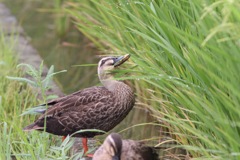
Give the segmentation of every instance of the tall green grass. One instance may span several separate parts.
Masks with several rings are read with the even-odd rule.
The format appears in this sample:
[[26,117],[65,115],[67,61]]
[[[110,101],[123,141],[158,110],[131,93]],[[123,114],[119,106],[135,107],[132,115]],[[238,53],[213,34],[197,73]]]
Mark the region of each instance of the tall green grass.
[[[11,67],[16,66],[16,61],[13,57],[12,52],[13,54],[13,49],[14,41],[7,43],[2,34],[1,33],[0,46],[1,49],[0,54],[0,59],[1,63],[0,72],[1,76],[0,77],[0,100],[0,107],[1,111],[0,118],[0,138],[1,136],[0,145],[0,155],[1,159],[11,159],[12,149],[14,148],[11,144],[20,139],[17,135],[14,140],[13,138],[12,140],[13,134],[18,135],[19,126],[20,128],[19,124],[23,123],[23,119],[19,116],[21,114],[22,108],[23,110],[25,106],[23,103],[23,96],[26,96],[26,104],[28,104],[30,94],[28,88],[26,91],[24,85],[19,85],[15,82],[10,81],[5,77],[9,74],[12,74],[19,75],[19,71],[16,71],[16,68]],[[14,126],[18,126],[16,131],[13,128]]]
[[[0,160],[22,159],[30,160],[47,159],[74,159],[78,158],[82,156],[82,154],[72,155],[69,154],[70,147],[72,146],[73,141],[68,138],[62,143],[60,137],[54,136],[47,133],[43,133],[35,131],[29,133],[22,130],[25,126],[33,122],[35,116],[30,116],[28,115],[20,116],[30,108],[38,104],[37,96],[36,92],[25,83],[26,79],[22,78],[16,78],[23,76],[23,70],[20,70],[17,66],[17,61],[16,54],[14,49],[17,42],[17,36],[11,36],[5,37],[1,31],[0,36],[0,113]],[[53,74],[57,74],[53,72],[53,67],[50,68],[48,76],[42,81],[45,86],[40,85],[39,78],[32,82],[41,86],[41,90],[43,94],[47,88],[47,82]],[[33,75],[41,75],[41,70],[34,69],[35,73],[27,71]],[[27,66],[31,68],[30,65],[23,65],[23,64],[19,66]],[[44,96],[46,101],[46,96],[42,95]]]
[[240,1],[216,0],[173,0],[169,1],[161,0],[128,1],[122,0],[99,0],[95,1],[83,0],[69,0],[65,2],[68,6],[67,11],[75,20],[78,27],[81,31],[107,54],[121,54],[130,53],[132,57],[130,67],[126,71],[133,75],[124,79],[135,79],[136,92],[140,99],[152,110],[154,115],[163,125],[167,126],[170,132],[180,146],[185,148],[195,159],[240,159],[240,127],[239,123],[240,111],[240,80],[239,76],[240,70],[240,23]]
[[[43,139],[46,139],[46,135],[41,137],[41,136],[32,137],[26,133],[23,132],[22,128],[34,119],[27,116],[24,117],[20,116],[25,109],[36,104],[36,94],[33,94],[27,86],[26,84],[13,81],[7,78],[7,76],[22,76],[20,69],[16,69],[17,64],[17,60],[14,56],[14,47],[16,43],[16,39],[14,37],[6,38],[1,33],[0,44],[0,59],[1,63],[0,72],[1,73],[0,80],[0,94],[1,98],[0,107],[1,111],[0,118],[0,153],[1,159],[11,159],[11,157],[15,157],[18,159],[22,157],[21,159],[36,159],[41,156],[35,152],[41,152],[46,146]],[[39,148],[43,146],[42,150]],[[40,153],[43,155],[45,153]]]

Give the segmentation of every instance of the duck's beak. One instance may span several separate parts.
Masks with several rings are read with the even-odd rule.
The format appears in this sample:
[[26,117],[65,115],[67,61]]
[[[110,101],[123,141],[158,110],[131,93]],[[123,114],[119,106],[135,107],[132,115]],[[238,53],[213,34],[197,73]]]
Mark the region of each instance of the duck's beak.
[[130,58],[130,54],[126,54],[126,55],[118,57],[114,59],[114,67],[120,66],[122,64]]

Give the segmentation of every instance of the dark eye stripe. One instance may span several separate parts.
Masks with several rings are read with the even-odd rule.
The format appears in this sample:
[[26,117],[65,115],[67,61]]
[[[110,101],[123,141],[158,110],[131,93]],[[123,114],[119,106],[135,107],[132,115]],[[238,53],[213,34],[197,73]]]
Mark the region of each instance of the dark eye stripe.
[[105,65],[105,62],[113,58],[108,58],[104,60],[103,59],[100,65],[101,67],[104,63]]
[[102,66],[106,61],[107,60],[102,60],[100,66]]

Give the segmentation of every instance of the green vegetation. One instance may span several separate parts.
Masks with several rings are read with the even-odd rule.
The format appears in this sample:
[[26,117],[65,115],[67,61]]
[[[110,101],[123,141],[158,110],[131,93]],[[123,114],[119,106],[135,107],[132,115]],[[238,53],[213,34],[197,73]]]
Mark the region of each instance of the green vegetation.
[[240,2],[223,0],[219,1],[211,0],[196,0],[192,1],[182,0],[167,1],[163,0],[158,1],[150,0],[139,1],[111,0],[99,0],[95,1],[83,0],[67,0],[64,5],[68,6],[67,11],[74,19],[79,29],[100,48],[104,53],[111,54],[120,54],[131,53],[132,67],[124,71],[129,72],[132,76],[124,78],[135,80],[136,91],[139,98],[144,103],[152,110],[154,115],[163,126],[167,127],[172,136],[180,147],[184,147],[195,159],[240,159],[240,127],[239,123],[240,107],[240,85],[239,81],[240,65],[240,45],[239,40],[240,36]]
[[[240,85],[239,81],[240,63],[240,9],[240,2],[232,0],[196,0],[192,1],[182,0],[161,0],[157,1],[151,0],[138,1],[112,0],[70,0],[62,1],[58,0],[55,7],[57,13],[67,11],[62,14],[62,19],[56,20],[57,27],[59,27],[59,35],[64,36],[64,30],[68,27],[69,15],[74,19],[79,30],[95,43],[104,53],[111,55],[131,53],[131,67],[121,71],[130,75],[124,78],[133,80],[138,98],[144,106],[146,106],[152,111],[153,115],[165,129],[164,131],[172,136],[178,147],[184,148],[196,159],[240,159],[240,127],[239,123],[240,107]],[[11,159],[12,155],[19,159],[73,159],[77,156],[68,157],[69,148],[72,144],[68,138],[62,144],[59,138],[46,133],[32,132],[31,134],[23,132],[22,128],[30,122],[34,121],[33,116],[19,116],[30,107],[38,104],[36,96],[25,83],[21,83],[7,78],[7,76],[18,77],[22,75],[13,56],[14,39],[8,44],[1,34],[0,42],[0,159]],[[166,142],[162,142],[157,146],[162,146]],[[38,74],[42,72],[35,70]],[[41,88],[44,94],[43,85]],[[45,101],[47,97],[43,96]]]
[[29,41],[33,47],[37,50],[39,54],[43,59],[45,64],[49,67],[54,64],[55,70],[67,70],[69,71],[63,74],[59,74],[54,77],[55,81],[64,93],[68,94],[78,90],[85,87],[89,87],[95,85],[99,82],[96,73],[96,67],[85,67],[84,69],[77,67],[73,67],[74,65],[90,63],[97,63],[98,59],[96,56],[96,51],[91,42],[79,32],[79,31],[73,24],[69,24],[72,19],[68,19],[69,15],[67,13],[63,13],[64,7],[63,0],[53,0],[48,1],[36,0],[0,0],[9,8],[20,24],[24,29],[26,35],[30,37]]
[[[37,94],[32,92],[32,89],[23,82],[27,82],[34,86],[38,86],[42,95],[44,100],[48,98],[45,94],[45,92],[48,87],[48,83],[52,76],[58,72],[53,73],[53,67],[50,68],[48,74],[44,80],[41,80],[41,66],[39,70],[35,69],[29,65],[25,64],[17,65],[16,59],[14,57],[14,46],[17,40],[14,36],[9,38],[4,37],[1,33],[0,42],[0,112],[1,110],[0,118],[0,159],[6,160],[10,160],[14,157],[17,159],[52,159],[69,159],[69,150],[73,143],[73,141],[68,138],[61,144],[61,138],[55,136],[55,137],[47,133],[34,132],[28,133],[25,132],[21,129],[28,124],[34,121],[34,116],[27,116],[29,115],[20,116],[28,110],[26,109],[37,104]],[[23,66],[26,68],[26,72],[31,75],[35,79],[29,80],[21,77],[23,72],[18,68]],[[83,156],[81,153],[77,155],[72,155],[71,159]],[[16,80],[20,81],[22,82],[17,82]],[[27,113],[30,113],[30,109]]]

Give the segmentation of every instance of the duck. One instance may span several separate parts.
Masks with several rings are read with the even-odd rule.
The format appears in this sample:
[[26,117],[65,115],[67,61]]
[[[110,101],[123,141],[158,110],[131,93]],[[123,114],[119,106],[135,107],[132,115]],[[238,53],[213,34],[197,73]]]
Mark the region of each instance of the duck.
[[107,136],[103,143],[95,152],[92,160],[159,160],[159,157],[154,147],[151,147],[146,145],[142,142],[132,140],[128,139],[129,140],[123,140],[119,134],[115,133],[111,133],[111,134]]
[[[117,57],[113,56],[105,57],[100,60],[98,64],[98,77],[102,85],[103,86],[95,86],[87,88],[81,90],[65,96],[58,98],[52,100],[44,104],[38,106],[46,106],[46,109],[40,111],[41,115],[31,124],[22,129],[25,131],[32,131],[30,130],[44,131],[56,135],[65,137],[69,135],[73,137],[77,137],[82,138],[83,149],[85,154],[88,150],[88,146],[87,144],[88,138],[93,138],[94,136],[103,134],[111,130],[117,125],[126,117],[133,107],[135,103],[135,98],[134,93],[130,86],[121,81],[114,79],[113,72],[117,67],[121,65],[125,62],[130,58],[130,54],[125,54],[127,55]],[[90,130],[95,129],[95,132]]]

